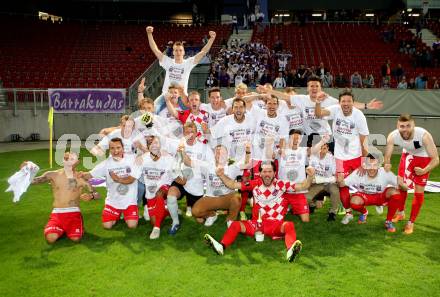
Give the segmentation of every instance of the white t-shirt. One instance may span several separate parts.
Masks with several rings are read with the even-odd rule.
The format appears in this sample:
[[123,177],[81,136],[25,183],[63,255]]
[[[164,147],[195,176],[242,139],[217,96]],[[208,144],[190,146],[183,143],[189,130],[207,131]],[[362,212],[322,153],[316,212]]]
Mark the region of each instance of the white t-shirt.
[[283,109],[282,115],[285,117],[289,124],[289,131],[293,129],[300,130],[304,132],[304,118],[303,113],[301,109],[297,107],[291,109],[287,107],[284,111]]
[[[331,130],[327,119],[320,119],[315,117],[315,103],[311,100],[309,95],[294,95],[290,97],[291,101],[291,104],[296,106],[302,110],[304,117],[304,129],[306,134],[309,135],[313,133],[317,133],[321,135],[326,134],[326,133],[331,134]],[[338,100],[332,97],[327,97],[321,104],[321,108],[327,108],[330,106],[339,104]]]
[[423,143],[423,137],[427,132],[424,128],[418,127],[414,127],[414,137],[410,140],[404,140],[397,129],[391,132],[393,136],[394,144],[399,146],[403,148],[406,152],[414,156],[429,157],[429,156]]
[[166,185],[170,185],[175,178],[172,172],[175,160],[174,158],[169,155],[162,155],[159,159],[155,161],[152,159],[150,154],[148,154],[143,156],[143,162],[141,166],[141,169],[143,177],[143,183],[146,185],[145,196],[147,199],[151,199],[155,197],[156,193],[161,186]]
[[176,83],[184,87],[184,93],[187,94],[188,83],[191,70],[197,65],[194,62],[194,57],[182,60],[184,61],[180,64],[176,64],[175,60],[165,55],[164,54],[162,61],[159,61],[159,65],[166,70],[165,78],[162,90],[162,94],[166,94],[171,83]]
[[[216,197],[228,194],[235,191],[227,187],[226,187],[222,181],[215,172],[216,170],[215,161],[214,163],[210,162],[211,163],[205,163],[202,167],[202,172],[205,178],[206,182],[206,196],[212,197]],[[235,163],[229,166],[227,164],[224,168],[225,175],[231,179],[235,180],[238,176],[242,174],[242,170]]]
[[185,142],[185,152],[192,161],[193,167],[189,167],[185,165],[182,166],[182,171],[185,178],[187,178],[186,184],[183,186],[186,191],[191,194],[195,196],[202,196],[204,189],[204,180],[202,174],[202,163],[197,161],[214,162],[214,155],[209,146],[200,142],[196,141],[193,145],[189,145]]
[[391,172],[386,172],[383,168],[379,168],[378,173],[375,178],[370,178],[367,173],[362,176],[358,176],[358,169],[352,172],[345,180],[345,184],[350,187],[352,187],[358,191],[363,193],[370,194],[378,194],[383,192],[388,186],[392,186],[397,187],[397,177]]
[[280,77],[278,77],[274,80],[273,85],[273,87],[276,88],[284,88],[286,87],[286,83],[284,78]]
[[208,112],[209,114],[209,120],[208,124],[209,128],[210,128],[217,124],[222,118],[226,116],[227,108],[228,108],[226,105],[226,108],[221,108],[217,110],[215,110],[213,109],[211,104],[202,103],[200,109],[202,109]]
[[[276,150],[276,146],[279,144],[280,140],[288,137],[288,123],[286,119],[279,113],[277,113],[277,116],[273,118],[267,116],[267,112],[257,107],[253,106],[250,113],[255,120],[255,132],[252,144],[252,158],[255,160],[272,160],[272,153]],[[274,144],[271,146],[265,145],[272,142]]]
[[309,162],[309,165],[315,169],[315,177],[319,177],[326,178],[334,177],[336,173],[336,164],[334,156],[329,152],[325,155],[325,157],[321,159],[319,154],[315,154],[311,155]]
[[[303,182],[306,178],[305,168],[307,160],[307,147],[299,147],[295,150],[291,149],[284,149],[284,155],[279,158],[278,178],[282,180],[287,180],[296,184]],[[304,193],[309,192],[306,190],[304,191],[292,191],[289,193]]]
[[121,130],[122,129],[116,129],[103,138],[101,140],[98,144],[98,146],[104,150],[108,150],[110,141],[114,138],[118,138],[122,139],[123,144],[124,148],[124,153],[127,154],[132,154],[134,150],[133,145],[134,142],[138,135],[138,131],[134,130],[131,135],[127,138],[122,137]]
[[[114,160],[111,156],[104,161],[98,164],[95,168],[90,171],[91,176],[96,178],[98,177],[106,179],[107,191],[107,195],[105,203],[117,209],[125,209],[131,205],[137,205],[137,187],[138,183],[137,179],[141,176],[140,168],[134,164],[134,155],[127,155],[119,161]],[[114,172],[120,178],[131,176],[136,179],[132,184],[123,184],[117,183],[110,177],[110,172]]]
[[221,144],[225,145],[228,149],[229,157],[233,159],[237,162],[242,163],[245,157],[245,145],[247,142],[251,143],[254,134],[255,124],[254,119],[247,113],[243,122],[239,123],[234,119],[234,115],[229,115],[220,120],[218,124],[211,128],[211,138],[213,144]]
[[334,151],[336,159],[345,160],[350,160],[362,156],[361,142],[359,136],[362,135],[369,135],[369,132],[365,115],[357,108],[353,107],[352,114],[345,117],[339,104],[326,108],[331,114],[326,118],[333,120],[333,134],[335,143],[335,147]]
[[[183,126],[181,122],[177,119],[169,112],[168,108],[165,108],[157,114],[163,119],[164,119],[165,125],[164,129],[169,131],[168,136],[176,138],[181,138],[183,135]],[[179,107],[175,107],[176,110],[179,111],[182,109]]]

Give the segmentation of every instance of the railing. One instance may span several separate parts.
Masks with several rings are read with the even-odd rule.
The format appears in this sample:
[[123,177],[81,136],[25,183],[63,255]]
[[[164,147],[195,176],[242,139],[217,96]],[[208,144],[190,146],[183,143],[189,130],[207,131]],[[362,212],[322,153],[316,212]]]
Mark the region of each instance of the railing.
[[47,89],[8,89],[1,88],[0,91],[0,109],[12,109],[15,117],[18,109],[32,109],[34,112],[34,116],[38,110],[43,109],[47,109],[49,104],[48,95]]
[[133,83],[128,89],[128,105],[132,111],[133,110],[136,109],[137,99],[137,90],[139,85],[142,78],[145,77],[145,83],[146,89],[144,93],[146,95],[154,100],[160,93],[161,89],[160,83],[162,82],[164,76],[164,72],[163,68],[159,66],[159,61],[156,59]]

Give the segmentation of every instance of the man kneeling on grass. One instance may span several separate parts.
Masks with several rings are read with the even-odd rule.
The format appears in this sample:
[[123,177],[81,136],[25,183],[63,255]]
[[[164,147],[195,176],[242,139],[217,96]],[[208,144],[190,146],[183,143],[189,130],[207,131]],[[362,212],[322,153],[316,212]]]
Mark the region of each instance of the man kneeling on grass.
[[262,233],[273,238],[284,236],[287,253],[286,258],[289,262],[293,262],[302,249],[302,242],[296,239],[296,234],[293,222],[283,220],[288,208],[288,201],[282,195],[287,191],[300,191],[310,188],[314,174],[314,169],[310,167],[306,170],[308,176],[306,180],[299,184],[294,184],[288,181],[278,180],[275,176],[276,169],[275,162],[262,162],[259,169],[261,179],[253,180],[246,182],[236,182],[227,177],[221,168],[217,169],[217,174],[226,186],[232,189],[240,189],[243,191],[252,191],[254,196],[254,203],[252,211],[252,220],[240,221],[234,221],[227,230],[220,243],[207,233],[204,238],[217,254],[223,255],[224,249],[232,244],[235,240],[238,234],[242,233],[248,236],[254,236],[257,228],[257,218],[262,218]]
[[[55,171],[47,171],[42,175],[33,179],[32,184],[51,183],[54,201],[52,206],[54,207],[49,220],[44,230],[44,234],[47,242],[51,244],[54,243],[65,233],[68,238],[75,242],[79,242],[82,237],[84,232],[83,227],[83,219],[79,208],[80,200],[89,201],[98,197],[88,182],[81,178],[80,173],[76,171],[76,167],[79,163],[78,154],[71,152],[65,152],[63,162],[63,168]],[[81,194],[83,189],[87,189],[90,193]],[[26,161],[21,164],[20,168],[26,165]]]
[[357,169],[351,173],[348,177],[344,179],[342,174],[338,176],[338,182],[340,187],[348,186],[349,187],[354,187],[357,191],[351,195],[350,202],[351,209],[361,212],[357,223],[362,224],[367,222],[368,211],[365,206],[372,205],[381,206],[388,203],[388,211],[385,226],[388,232],[396,232],[396,229],[392,222],[392,219],[398,208],[402,204],[403,198],[400,191],[406,192],[408,188],[403,182],[402,178],[398,177],[391,172],[387,172],[380,166],[379,162],[374,156],[370,154],[363,161],[361,168]]

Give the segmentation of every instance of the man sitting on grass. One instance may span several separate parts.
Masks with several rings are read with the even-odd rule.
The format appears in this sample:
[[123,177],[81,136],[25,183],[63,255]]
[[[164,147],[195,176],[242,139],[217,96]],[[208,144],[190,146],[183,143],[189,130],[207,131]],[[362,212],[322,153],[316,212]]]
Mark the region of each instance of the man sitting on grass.
[[205,239],[217,254],[224,255],[224,249],[230,246],[235,240],[238,234],[242,233],[248,236],[254,236],[257,228],[257,219],[261,214],[262,222],[262,232],[266,235],[274,238],[279,237],[284,237],[287,250],[286,258],[288,262],[293,262],[302,249],[302,242],[296,239],[296,234],[293,222],[283,220],[288,209],[288,200],[282,196],[287,190],[296,191],[300,191],[310,188],[314,174],[314,169],[310,167],[306,171],[308,175],[307,179],[303,182],[299,184],[295,184],[275,178],[276,167],[274,162],[263,161],[259,169],[261,179],[256,179],[245,182],[237,182],[227,177],[222,168],[217,169],[217,174],[226,186],[232,189],[240,189],[243,191],[252,191],[254,196],[254,202],[252,213],[252,220],[240,221],[234,221],[229,227],[220,242],[216,241],[211,235],[205,233]]

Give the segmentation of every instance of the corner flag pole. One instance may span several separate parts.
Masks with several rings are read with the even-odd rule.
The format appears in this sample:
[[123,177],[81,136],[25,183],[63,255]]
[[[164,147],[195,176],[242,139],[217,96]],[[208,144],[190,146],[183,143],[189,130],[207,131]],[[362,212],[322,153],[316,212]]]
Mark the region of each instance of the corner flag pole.
[[52,106],[51,108],[50,106],[48,115],[49,133],[49,165],[51,169],[53,166],[53,144],[52,146],[53,138],[53,116],[54,110]]

